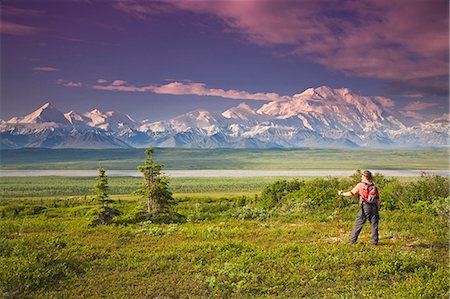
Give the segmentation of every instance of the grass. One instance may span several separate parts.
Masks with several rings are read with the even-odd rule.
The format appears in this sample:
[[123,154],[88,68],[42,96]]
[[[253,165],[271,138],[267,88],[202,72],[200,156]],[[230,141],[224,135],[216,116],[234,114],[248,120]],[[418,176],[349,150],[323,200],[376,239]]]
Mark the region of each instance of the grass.
[[131,221],[135,212],[143,202],[135,196],[116,193],[126,191],[142,179],[136,178],[111,178],[110,182],[114,207],[123,212],[112,225],[91,227],[92,211],[99,205],[84,194],[93,186],[93,178],[40,177],[36,178],[2,178],[2,196],[0,202],[0,297],[61,298],[252,298],[300,298],[449,298],[448,226],[446,220],[424,212],[396,210],[381,210],[380,244],[377,248],[370,245],[370,226],[366,223],[357,245],[351,246],[345,242],[349,237],[353,221],[359,207],[347,203],[341,210],[341,241],[336,243],[337,225],[337,213],[335,209],[318,209],[301,211],[278,210],[259,210],[246,206],[265,184],[272,182],[275,178],[173,178],[171,185],[178,202],[176,210],[187,217],[187,222],[179,224],[158,224],[147,222],[136,223]]
[[[176,169],[186,170],[197,169],[218,169],[285,170],[352,170],[358,168],[400,170],[447,170],[449,163],[448,149],[313,149],[307,148],[291,149],[193,149],[159,148],[155,151],[156,160],[165,165],[165,169],[171,170]],[[71,170],[90,170],[102,167],[115,170],[134,169],[145,159],[144,149],[115,149],[97,150],[75,149],[18,149],[16,150],[0,150],[1,170],[44,170],[48,169]]]
[[[85,213],[95,204],[80,197],[68,201],[56,198],[2,201],[2,207],[25,206],[27,210],[0,218],[0,294],[13,297],[58,298],[108,297],[119,298],[193,298],[308,297],[312,298],[361,297],[405,298],[447,298],[449,284],[447,229],[444,222],[425,214],[411,213],[407,215],[400,211],[386,211],[382,213],[380,247],[371,247],[368,225],[364,228],[359,244],[355,246],[336,242],[336,219],[333,211],[305,214],[283,214],[273,215],[264,220],[244,220],[235,215],[240,208],[235,198],[198,198],[181,199],[177,210],[189,216],[185,224],[117,224],[109,226],[89,227]],[[348,238],[357,206],[342,210],[343,229],[340,234],[344,240]],[[135,208],[135,198],[119,196],[121,200],[114,205],[124,212],[123,219]],[[38,204],[42,209],[30,209]]]

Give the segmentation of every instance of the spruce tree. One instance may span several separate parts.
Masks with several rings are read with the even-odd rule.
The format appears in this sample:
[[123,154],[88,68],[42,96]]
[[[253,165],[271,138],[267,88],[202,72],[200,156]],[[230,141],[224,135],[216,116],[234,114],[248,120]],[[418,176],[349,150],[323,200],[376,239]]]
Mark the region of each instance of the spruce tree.
[[151,147],[145,150],[146,158],[143,166],[138,166],[138,170],[143,174],[144,181],[134,193],[135,194],[140,195],[147,200],[147,213],[160,213],[169,212],[169,208],[174,203],[172,193],[168,190],[169,178],[166,176],[161,175],[161,171],[164,165],[156,163],[153,157],[154,149]]
[[112,223],[113,217],[120,215],[120,212],[114,208],[106,206],[107,202],[108,203],[114,202],[109,198],[108,193],[109,188],[108,183],[108,179],[106,174],[106,170],[103,168],[98,168],[99,173],[96,179],[93,190],[95,194],[94,198],[98,200],[101,204],[101,209],[94,209],[94,213],[95,217],[92,220],[90,225],[94,226],[99,224],[103,225]]
[[108,183],[108,179],[106,174],[106,170],[104,168],[100,168],[98,169],[99,173],[96,179],[96,184],[95,182],[94,187],[95,199],[96,199],[101,203],[102,207],[105,207],[107,203],[112,202],[109,198],[108,193],[107,193],[109,189]]

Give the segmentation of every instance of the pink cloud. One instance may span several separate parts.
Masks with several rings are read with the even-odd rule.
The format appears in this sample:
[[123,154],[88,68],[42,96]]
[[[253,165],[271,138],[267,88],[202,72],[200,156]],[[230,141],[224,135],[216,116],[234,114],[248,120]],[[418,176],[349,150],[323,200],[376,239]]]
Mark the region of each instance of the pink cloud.
[[395,106],[395,105],[394,101],[388,98],[387,98],[380,96],[375,96],[374,99],[376,101],[380,104],[385,108],[391,108]]
[[[102,90],[115,91],[138,92],[149,92],[159,94],[182,95],[214,96],[232,99],[254,100],[271,101],[277,101],[291,99],[287,96],[282,96],[276,93],[250,93],[246,91],[234,90],[228,90],[209,88],[204,83],[186,82],[173,82],[162,85],[149,85],[141,86],[125,85],[126,81],[120,80],[115,80],[111,85],[96,85],[92,87],[95,89]],[[115,81],[120,81],[121,84],[114,84]]]
[[104,85],[94,85],[93,88],[99,90],[112,91],[116,91],[135,92],[146,92],[150,91],[145,87],[128,86],[124,86]]
[[63,84],[63,85],[67,87],[81,87],[82,85],[82,83],[80,82],[76,82],[70,81]]
[[18,24],[13,23],[2,20],[0,23],[0,33],[2,34],[17,35],[32,35],[38,32],[39,30],[38,28],[30,26]]
[[40,17],[45,15],[45,13],[39,10],[29,9],[25,9],[14,7],[3,5],[0,6],[2,16],[15,17]]
[[127,82],[123,80],[114,80],[112,83],[113,86],[118,86],[125,85]]
[[434,107],[438,105],[437,103],[426,102],[420,101],[415,101],[408,104],[404,107],[404,110],[409,111],[418,111],[425,110],[429,108]]
[[53,67],[46,66],[44,67],[34,67],[33,69],[34,71],[47,72],[53,72],[59,70]]
[[320,64],[328,68],[357,76],[393,80],[405,80],[448,75],[448,1],[428,0],[414,0],[407,4],[403,1],[380,0],[376,1],[364,0],[354,1],[270,1],[247,0],[243,1],[196,1],[168,0],[155,2],[118,1],[116,8],[144,19],[157,13],[166,13],[176,9],[214,16],[222,20],[227,31],[236,32],[249,42],[265,47],[290,46],[290,53]]
[[82,83],[80,82],[71,81],[67,81],[62,79],[59,79],[55,82],[58,82],[56,83],[64,86],[67,87],[81,87],[82,85]]
[[109,82],[108,81],[104,79],[99,79],[98,78],[97,83],[102,84]]

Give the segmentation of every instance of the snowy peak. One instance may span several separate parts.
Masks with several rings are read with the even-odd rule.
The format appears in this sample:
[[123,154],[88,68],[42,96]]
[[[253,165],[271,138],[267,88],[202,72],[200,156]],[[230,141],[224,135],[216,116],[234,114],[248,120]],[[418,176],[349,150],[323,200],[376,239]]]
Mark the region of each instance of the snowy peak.
[[93,109],[92,111],[84,113],[83,116],[91,121],[87,125],[94,126],[104,123],[107,118],[108,118],[106,114],[102,113],[99,109]]
[[204,109],[199,109],[181,115],[169,120],[165,120],[161,121],[145,123],[139,127],[139,131],[144,132],[165,132],[170,131],[183,132],[188,131],[194,128],[202,129],[209,134],[216,131],[224,125],[226,119],[221,115],[216,113],[210,112]]
[[259,114],[268,115],[280,119],[297,118],[301,120],[304,126],[313,130],[335,129],[340,130],[350,130],[359,133],[359,132],[370,131],[382,128],[387,129],[399,128],[400,121],[391,116],[385,111],[381,105],[369,97],[359,95],[346,88],[334,89],[326,86],[322,86],[317,88],[310,88],[301,93],[294,95],[290,101],[274,102],[267,103],[257,111]]
[[257,115],[256,111],[249,106],[249,105],[244,102],[242,103],[241,103],[237,106],[229,109],[222,113],[222,116],[229,119],[233,118],[235,119],[246,120]]
[[443,115],[431,121],[433,123],[439,123],[443,124],[448,125],[450,121],[450,114],[448,113],[444,113]]
[[99,128],[106,131],[115,131],[123,129],[135,128],[137,126],[137,122],[128,115],[117,112],[111,111],[103,113],[98,109],[93,109],[92,111],[80,114],[72,110],[64,114],[53,106],[51,103],[47,102],[37,110],[23,117],[14,117],[4,123],[11,124],[55,124],[58,126],[66,126],[78,128],[85,128],[90,127],[95,128]]
[[8,123],[27,123],[31,124],[50,123],[60,124],[67,125],[68,121],[65,117],[63,113],[54,107],[48,102],[47,102],[37,110],[23,117],[15,117],[8,121]]
[[306,97],[327,98],[334,97],[338,95],[338,94],[342,94],[345,90],[349,91],[346,89],[334,89],[327,86],[322,86],[314,88],[309,88],[302,92],[298,94],[294,95],[294,97],[299,97],[301,96]]
[[103,113],[98,109],[93,109],[92,111],[82,114],[87,120],[86,124],[91,127],[95,127],[100,128],[104,130],[110,130],[115,131],[123,129],[127,129],[134,128],[138,123],[128,115],[118,112],[111,111]]
[[64,114],[65,118],[75,127],[83,127],[87,126],[86,124],[89,120],[89,119],[82,115],[72,110],[73,111],[68,112]]

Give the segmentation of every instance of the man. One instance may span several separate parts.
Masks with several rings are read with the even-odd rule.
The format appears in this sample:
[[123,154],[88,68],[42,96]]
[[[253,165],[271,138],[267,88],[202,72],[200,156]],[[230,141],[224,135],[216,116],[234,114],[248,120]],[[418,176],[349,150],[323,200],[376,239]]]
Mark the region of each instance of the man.
[[338,195],[347,196],[359,195],[359,203],[361,204],[361,208],[357,214],[356,218],[350,239],[350,244],[355,244],[366,220],[368,219],[371,225],[372,233],[372,239],[371,241],[372,245],[378,245],[378,230],[380,199],[377,187],[372,182],[372,175],[370,171],[366,170],[361,172],[361,177],[362,181],[355,186],[352,190],[348,192],[338,191]]

